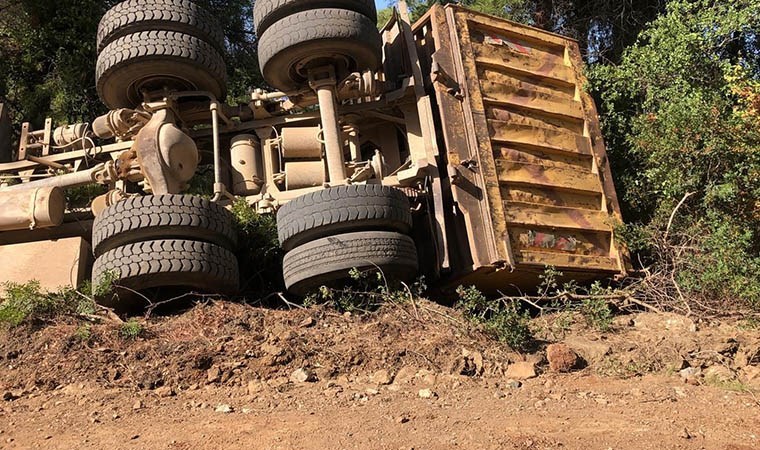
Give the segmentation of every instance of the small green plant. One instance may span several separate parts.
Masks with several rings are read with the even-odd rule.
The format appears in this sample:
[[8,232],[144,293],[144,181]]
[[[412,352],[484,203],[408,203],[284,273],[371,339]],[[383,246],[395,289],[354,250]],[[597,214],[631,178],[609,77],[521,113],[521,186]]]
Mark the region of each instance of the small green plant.
[[10,326],[17,326],[24,322],[51,318],[66,309],[66,304],[59,297],[43,291],[38,280],[33,280],[26,283],[4,282],[3,287],[5,294],[4,298],[0,304],[0,322]]
[[420,297],[427,288],[423,277],[418,278],[413,284],[409,285],[402,283],[389,282],[381,271],[376,269],[364,270],[353,268],[349,272],[349,278],[344,286],[340,288],[332,288],[323,286],[317,291],[307,296],[304,304],[330,303],[339,311],[360,312],[365,312],[373,310],[385,303],[393,303],[402,304],[412,299]]
[[275,218],[273,214],[259,214],[242,198],[234,201],[231,210],[238,229],[239,241],[237,254],[241,271],[240,276],[242,284],[241,289],[247,293],[265,295],[269,293],[284,290],[284,284],[281,270],[283,253],[279,243]]
[[584,298],[580,307],[580,311],[586,320],[588,325],[596,328],[601,331],[605,332],[611,329],[613,314],[604,296],[610,294],[614,291],[609,288],[604,288],[598,281],[593,283],[589,291],[589,298]]
[[490,300],[473,286],[465,287],[460,285],[456,291],[460,299],[457,306],[468,319],[483,326],[485,330],[502,342],[517,350],[524,350],[533,338],[529,325],[530,317],[527,311],[521,310],[517,302],[512,300],[506,301],[502,299]]
[[85,342],[89,342],[92,337],[92,332],[90,324],[83,324],[77,328],[73,336],[80,341]]
[[141,336],[144,332],[144,326],[140,323],[134,319],[129,320],[121,325],[119,330],[119,334],[123,339],[132,340],[136,339]]

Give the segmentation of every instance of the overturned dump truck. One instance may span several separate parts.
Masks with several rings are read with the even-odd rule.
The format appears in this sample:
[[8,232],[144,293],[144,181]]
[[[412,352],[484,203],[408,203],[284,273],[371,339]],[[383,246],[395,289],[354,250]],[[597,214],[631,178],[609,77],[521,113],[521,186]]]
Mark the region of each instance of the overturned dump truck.
[[[96,282],[107,275],[128,292],[170,287],[232,294],[238,287],[237,237],[229,208],[241,199],[260,214],[276,214],[279,239],[284,251],[283,274],[287,290],[296,295],[345,278],[351,268],[380,268],[387,277],[408,280],[421,274],[443,286],[469,283],[489,292],[533,285],[546,266],[554,266],[576,281],[624,274],[627,256],[613,233],[621,218],[594,103],[585,90],[578,44],[570,39],[453,5],[435,6],[411,25],[404,4],[378,32],[374,0],[257,0],[254,9],[261,73],[271,90],[254,89],[246,104],[225,105],[224,37],[208,13],[185,0],[126,1],[110,9],[100,22],[97,38],[97,91],[110,112],[88,123],[54,126],[49,119],[39,131],[23,123],[17,147],[10,148],[7,114],[0,108],[0,171],[4,184],[0,191],[0,251],[5,279],[20,281],[37,277],[49,285],[75,283],[91,275]],[[200,164],[213,164],[213,194],[210,198],[183,194]],[[82,208],[67,207],[62,190],[93,184],[103,185],[103,193]]]

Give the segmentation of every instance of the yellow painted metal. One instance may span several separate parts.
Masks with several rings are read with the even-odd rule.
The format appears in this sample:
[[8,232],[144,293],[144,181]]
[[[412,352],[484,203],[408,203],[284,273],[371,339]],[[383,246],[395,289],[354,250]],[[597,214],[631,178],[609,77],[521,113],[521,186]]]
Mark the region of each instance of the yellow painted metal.
[[[494,286],[519,280],[522,272],[534,274],[545,266],[553,266],[570,273],[602,273],[613,275],[625,272],[627,253],[615,242],[614,229],[622,220],[593,100],[585,90],[578,42],[555,34],[479,13],[454,5],[435,8],[415,25],[416,29],[433,26],[434,59],[458,85],[462,108],[461,119],[457,119],[457,109],[442,89],[436,89],[443,122],[455,123],[461,120],[463,127],[455,130],[444,127],[454,199],[463,211],[463,221],[473,257],[469,266],[465,260],[459,271],[463,277]],[[481,239],[495,240],[495,247],[479,245]],[[535,275],[521,278],[535,280]],[[507,265],[512,270],[499,270]],[[464,148],[463,142],[473,143]],[[473,207],[476,200],[481,208]]]

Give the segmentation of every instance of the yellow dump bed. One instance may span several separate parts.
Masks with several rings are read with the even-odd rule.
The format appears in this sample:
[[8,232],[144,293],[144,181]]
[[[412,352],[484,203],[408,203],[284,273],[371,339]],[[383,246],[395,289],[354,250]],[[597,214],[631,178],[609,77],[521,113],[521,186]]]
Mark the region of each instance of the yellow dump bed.
[[456,281],[466,278],[487,289],[532,283],[545,266],[553,266],[577,280],[624,273],[627,255],[615,241],[614,227],[622,221],[595,106],[584,88],[583,68],[577,41],[548,32],[451,5],[434,7],[412,27],[424,70],[433,74],[427,90],[436,97],[440,133],[445,143],[445,160],[454,214],[446,226],[452,273]]

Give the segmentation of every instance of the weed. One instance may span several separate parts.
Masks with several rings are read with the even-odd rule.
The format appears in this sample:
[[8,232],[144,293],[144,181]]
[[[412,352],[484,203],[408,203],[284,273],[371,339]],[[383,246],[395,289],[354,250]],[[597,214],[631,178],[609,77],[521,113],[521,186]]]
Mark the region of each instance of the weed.
[[119,334],[123,339],[132,340],[136,339],[141,336],[144,332],[144,326],[140,323],[133,319],[130,320],[122,324],[119,331]]
[[343,288],[332,288],[325,286],[320,287],[318,291],[307,296],[304,301],[304,305],[311,305],[319,303],[329,303],[340,311],[358,312],[365,312],[373,310],[385,303],[404,303],[416,297],[420,297],[427,288],[424,281],[424,277],[420,277],[416,282],[411,285],[400,283],[389,283],[382,272],[376,269],[364,270],[353,268],[349,271],[349,278]]
[[66,305],[59,296],[52,295],[42,290],[40,283],[36,279],[26,283],[4,282],[5,297],[0,305],[0,322],[12,326],[17,326],[25,322],[51,318],[66,309]]
[[504,342],[514,349],[519,350],[525,349],[533,337],[529,327],[529,321],[530,317],[527,311],[521,310],[516,301],[505,301],[501,299],[490,300],[473,286],[465,287],[460,285],[456,291],[460,299],[457,306],[468,319],[483,326],[485,330],[502,342]]
[[77,328],[73,336],[80,341],[85,342],[89,342],[92,337],[92,332],[90,324],[83,324]]

